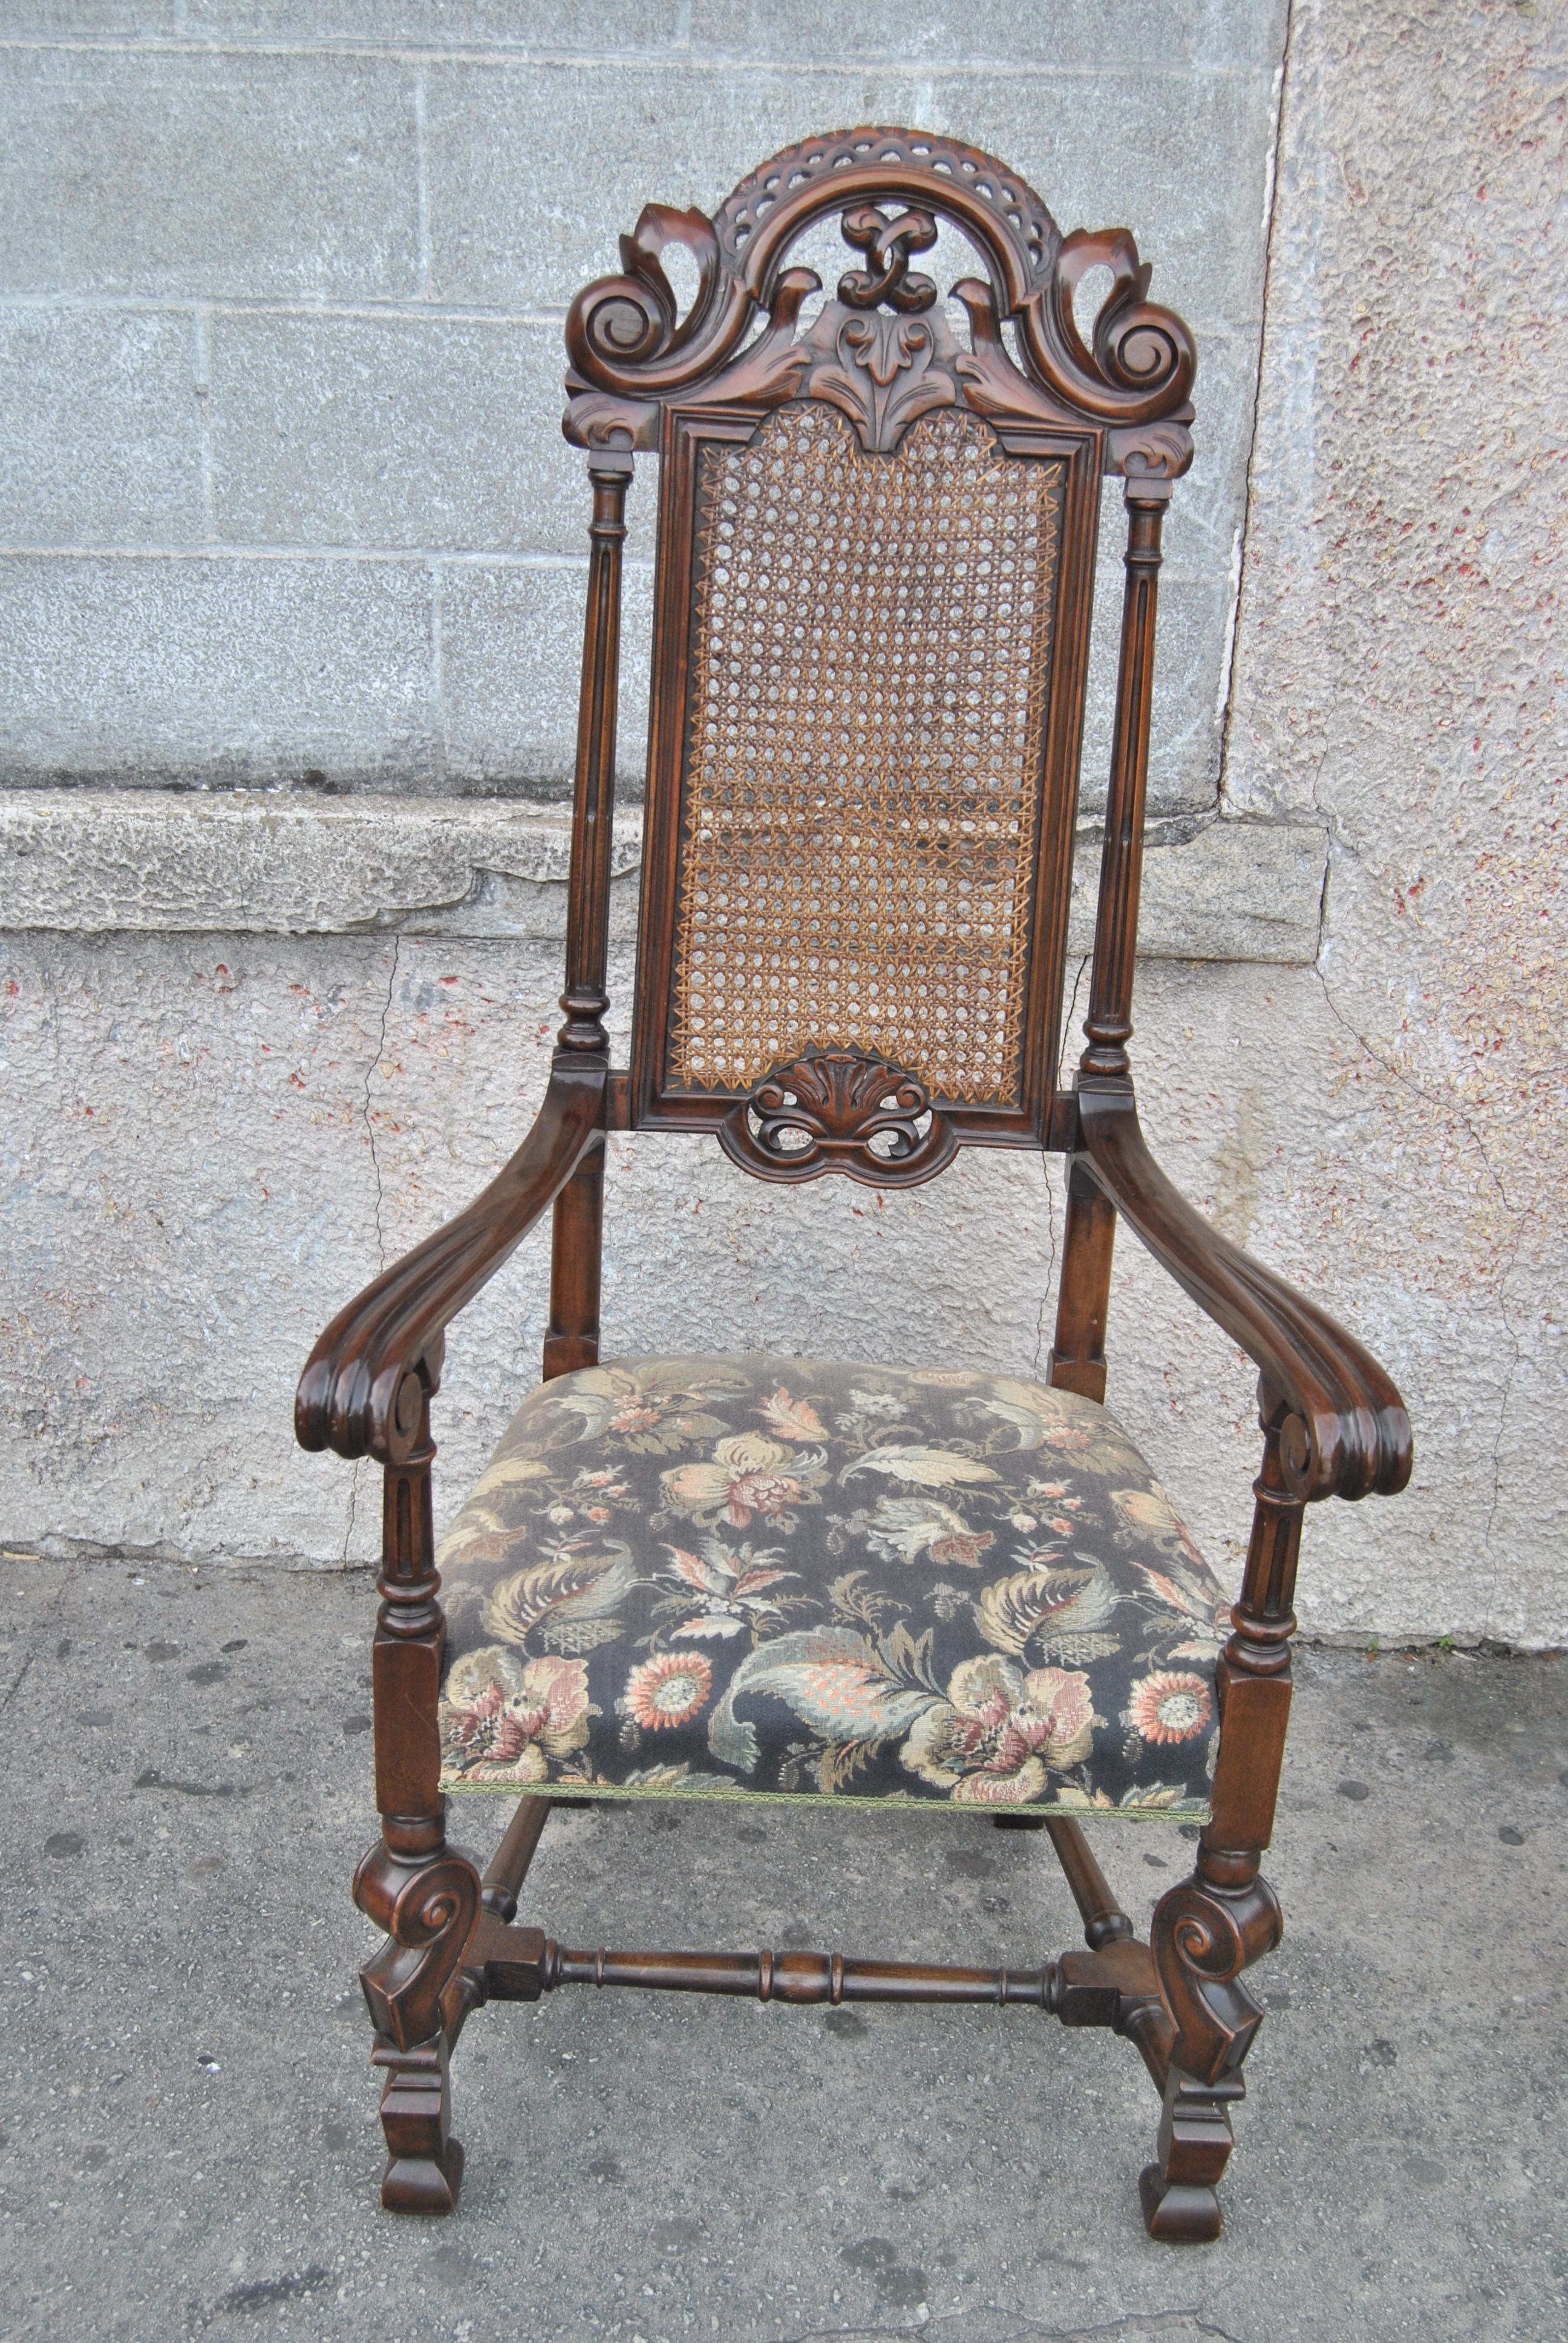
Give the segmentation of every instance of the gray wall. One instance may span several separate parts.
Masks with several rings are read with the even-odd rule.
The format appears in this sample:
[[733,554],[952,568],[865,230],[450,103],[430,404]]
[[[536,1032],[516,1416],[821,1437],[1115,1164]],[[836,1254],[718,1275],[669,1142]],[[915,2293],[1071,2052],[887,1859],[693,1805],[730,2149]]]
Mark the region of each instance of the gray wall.
[[[0,14],[3,452],[0,456],[0,1045],[5,1051],[0,1530],[16,1549],[334,1561],[374,1550],[374,1478],[292,1449],[288,1401],[305,1350],[354,1286],[468,1198],[516,1142],[538,1099],[559,973],[561,813],[575,679],[581,486],[558,434],[561,307],[649,197],[711,208],[756,161],[797,136],[866,117],[917,122],[993,147],[1033,181],[1065,226],[1126,222],[1201,341],[1199,462],[1175,505],[1157,691],[1157,808],[1134,1049],[1146,1120],[1172,1173],[1222,1228],[1341,1312],[1393,1366],[1417,1421],[1418,1478],[1398,1504],[1317,1509],[1300,1606],[1320,1632],[1560,1639],[1568,1626],[1561,1167],[1568,1158],[1568,990],[1557,879],[1567,753],[1553,628],[1568,505],[1549,491],[1568,347],[1561,305],[1564,11],[1409,0],[1240,0],[1023,5],[578,9],[453,4],[25,7]],[[1036,1162],[978,1155],[910,1195],[760,1189],[703,1144],[644,1139],[612,1149],[606,1332],[620,1349],[739,1345],[1030,1370],[1049,1342],[1060,1201]],[[1258,1448],[1246,1362],[1126,1242],[1111,1324],[1111,1397],[1222,1570],[1235,1569]],[[438,1425],[448,1511],[535,1370],[545,1303],[534,1240],[454,1332]],[[635,815],[622,826],[614,986],[625,1014],[638,850]],[[1103,787],[1104,720],[1087,755],[1086,795]],[[626,763],[638,779],[634,673]]]
[[[1284,0],[950,6],[794,5],[426,5],[32,7],[9,0],[0,59],[0,775],[18,783],[329,786],[415,792],[559,793],[569,777],[584,498],[579,463],[559,437],[562,314],[578,286],[615,265],[617,237],[649,198],[710,209],[759,160],[794,138],[869,119],[948,130],[1006,158],[1041,191],[1064,226],[1128,224],[1203,347],[1203,421],[1197,470],[1171,530],[1155,800],[1172,810],[1211,807],[1261,311],[1263,216]],[[634,498],[632,609],[646,610],[648,486]],[[628,780],[638,779],[635,679],[628,707]]]

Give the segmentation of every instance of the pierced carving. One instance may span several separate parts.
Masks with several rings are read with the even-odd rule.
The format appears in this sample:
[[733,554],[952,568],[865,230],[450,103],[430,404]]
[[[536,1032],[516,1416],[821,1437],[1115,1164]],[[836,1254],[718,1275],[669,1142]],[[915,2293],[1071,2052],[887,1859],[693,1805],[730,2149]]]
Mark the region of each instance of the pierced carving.
[[[1182,320],[1147,299],[1151,272],[1126,230],[1077,231],[1063,238],[1039,197],[993,156],[907,129],[860,128],[789,148],[741,184],[711,222],[699,213],[650,205],[622,245],[622,272],[585,288],[568,314],[568,438],[581,445],[656,446],[664,405],[739,403],[764,408],[794,396],[821,396],[870,418],[867,448],[891,448],[912,416],[964,397],[980,414],[1107,427],[1107,467],[1152,478],[1173,478],[1190,460],[1188,397],[1197,360]],[[910,268],[910,256],[934,246],[939,218],[951,221],[970,238],[987,275],[954,287],[978,326],[973,358],[888,321],[881,310],[945,334],[938,285]],[[833,212],[865,266],[847,271],[800,358],[792,337],[801,301],[819,286],[809,271],[785,266],[790,246],[819,217]],[[1112,284],[1086,342],[1074,317],[1073,294],[1095,267],[1108,268]],[[661,257],[673,244],[689,252],[698,269],[697,297],[682,317]],[[845,330],[846,317],[877,319],[874,334],[855,340]],[[1017,322],[1020,363],[1001,343],[1000,320]],[[747,347],[759,311],[769,317],[765,331]]]
[[721,250],[732,266],[753,273],[778,252],[781,227],[818,215],[846,194],[862,195],[867,177],[881,180],[890,195],[920,188],[920,202],[984,224],[991,248],[1009,263],[1010,291],[1020,299],[1046,279],[1062,238],[1044,203],[1005,164],[960,142],[900,127],[868,126],[799,142],[761,166],[736,188],[716,215],[715,226]]
[[916,313],[931,308],[937,299],[938,287],[930,277],[908,272],[910,254],[930,249],[937,242],[937,222],[927,211],[908,210],[889,220],[879,209],[868,205],[844,213],[839,228],[846,243],[869,254],[870,268],[849,272],[839,280],[839,299],[852,308],[872,310],[884,302],[900,312]]
[[838,1049],[803,1056],[767,1075],[720,1126],[719,1141],[726,1153],[743,1169],[779,1181],[803,1181],[838,1171],[868,1186],[911,1185],[937,1174],[950,1159],[957,1146],[950,1125],[917,1079],[862,1051]]

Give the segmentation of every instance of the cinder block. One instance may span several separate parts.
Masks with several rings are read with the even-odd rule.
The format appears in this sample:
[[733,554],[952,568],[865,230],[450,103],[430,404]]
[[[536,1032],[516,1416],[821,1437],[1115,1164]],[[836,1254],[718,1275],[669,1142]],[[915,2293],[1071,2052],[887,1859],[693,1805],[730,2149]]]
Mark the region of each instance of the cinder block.
[[318,6],[314,0],[188,0],[183,15],[188,30],[210,36],[335,39],[390,45],[484,47],[561,53],[633,53],[668,45],[678,38],[682,13],[676,0],[574,0],[564,8],[558,0],[327,0]]
[[413,66],[357,56],[51,49],[0,53],[0,287],[21,292],[83,291],[175,296],[385,297],[411,294],[417,287],[417,171]]
[[523,307],[568,304],[583,284],[619,267],[618,241],[649,201],[711,210],[753,166],[782,146],[819,130],[862,120],[898,121],[916,111],[920,87],[912,78],[854,72],[812,75],[662,65],[525,65],[505,68],[454,64],[427,67],[426,108],[433,289],[440,299]]
[[74,39],[88,36],[142,36],[174,34],[181,30],[179,0],[12,0],[5,12],[5,31],[14,38],[59,35]]
[[1020,5],[1018,0],[969,0],[960,10],[938,0],[862,0],[849,15],[840,0],[692,0],[689,39],[695,55],[837,63],[849,56],[866,61],[1029,63],[1084,71],[1178,71],[1206,67],[1272,69],[1282,52],[1286,0],[1057,0],[1049,7]]
[[430,579],[426,564],[208,558],[72,558],[33,554],[0,559],[0,777],[15,779],[105,777],[133,783],[291,780],[312,769],[341,781],[370,780],[392,789],[429,787],[434,768]]
[[[1200,826],[1192,835],[1151,836],[1144,855],[1139,937],[1140,958],[1245,961],[1280,965],[1311,965],[1318,955],[1328,838],[1321,826],[1218,820]],[[1092,951],[1103,834],[1095,827],[1081,834],[1074,866],[1069,949],[1072,955]]]
[[0,311],[0,542],[15,546],[188,544],[206,537],[193,319],[186,314],[27,308]]
[[[399,797],[367,791],[327,798],[315,791],[78,789],[0,791],[0,930],[347,933],[390,926],[405,932],[561,937],[572,835],[570,810],[487,798]],[[618,817],[611,870],[623,900],[640,860],[640,820],[633,814]]]
[[[587,570],[576,566],[530,568],[448,566],[442,572],[443,699],[447,769],[453,784],[567,793],[574,765]],[[626,573],[623,606],[622,680],[618,736],[618,782],[627,802],[640,799],[645,778],[648,683],[651,620],[651,572],[640,566]]]
[[1143,260],[1153,264],[1152,298],[1172,306],[1197,327],[1211,320],[1244,325],[1261,318],[1264,247],[1261,222],[1271,121],[1270,81],[1260,75],[1068,75],[981,71],[943,73],[934,77],[928,126],[958,136],[1008,162],[1040,194],[1061,228],[1125,226],[1132,231]]
[[[1178,485],[1166,518],[1163,541],[1166,559],[1173,568],[1230,579],[1236,533],[1241,524],[1255,420],[1258,345],[1257,327],[1228,331],[1210,328],[1198,336],[1199,368],[1193,397],[1196,411],[1193,466]],[[1121,510],[1121,484],[1107,480],[1104,501]]]
[[212,427],[219,536],[235,542],[586,553],[591,498],[582,458],[560,436],[566,357],[559,326],[407,317],[272,316],[219,315],[211,320]]

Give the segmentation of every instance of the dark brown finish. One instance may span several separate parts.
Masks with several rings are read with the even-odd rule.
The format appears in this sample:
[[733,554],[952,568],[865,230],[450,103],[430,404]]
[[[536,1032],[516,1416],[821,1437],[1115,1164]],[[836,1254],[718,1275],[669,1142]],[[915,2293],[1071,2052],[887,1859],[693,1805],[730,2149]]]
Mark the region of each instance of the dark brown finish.
[[515,1917],[518,1895],[551,1808],[550,1799],[523,1796],[486,1872],[481,1885],[481,1902],[485,1912],[508,1924]]
[[875,1187],[913,1185],[935,1176],[951,1160],[958,1145],[950,1123],[918,1080],[858,1051],[820,1051],[769,1074],[727,1116],[719,1131],[720,1146],[739,1167],[776,1180],[807,1180],[833,1169]]
[[[1156,2161],[1142,2176],[1144,2217],[1158,2238],[1212,2238],[1245,2056],[1262,2016],[1243,1974],[1279,1940],[1280,1909],[1263,1877],[1289,1710],[1292,1586],[1306,1505],[1400,1490],[1412,1470],[1409,1419],[1387,1373],[1325,1313],[1213,1232],[1161,1174],[1140,1132],[1130,1055],[1162,512],[1190,458],[1194,350],[1181,320],[1148,302],[1149,274],[1124,230],[1060,234],[1039,198],[996,160],[933,135],[870,127],[800,144],[759,169],[710,219],[650,206],[622,246],[622,273],[586,289],[569,314],[567,437],[587,450],[592,501],[562,1028],[539,1117],[509,1163],[474,1204],[378,1278],[326,1331],[300,1380],[299,1440],[385,1465],[384,1554],[374,1660],[378,1840],[358,1868],[354,1895],[387,1938],[362,1975],[385,2082],[386,2205],[422,2214],[451,2209],[462,2167],[449,2124],[448,2056],[474,2009],[581,1982],[818,2004],[862,1999],[1025,2004],[1131,2038],[1163,2097]],[[1047,1823],[1089,1946],[1028,1970],[933,1967],[816,1953],[581,1952],[514,1919],[551,1800],[524,1796],[485,1875],[447,1841],[437,1730],[444,1632],[431,1534],[429,1404],[438,1390],[445,1329],[553,1205],[548,1379],[598,1359],[605,1134],[646,1127],[709,1131],[748,1173],[786,1182],[835,1172],[885,1191],[937,1175],[964,1143],[1044,1147],[1067,1157],[1067,1218],[1050,1381],[1101,1403],[1117,1217],[1258,1365],[1264,1448],[1244,1581],[1216,1677],[1221,1728],[1211,1812],[1191,1875],[1161,1898],[1143,1945],[1075,1822]],[[625,499],[637,449],[661,454],[648,814],[632,1067],[610,1069],[605,1020]],[[1122,478],[1129,531],[1115,725],[1085,1049],[1072,1091],[1055,1081],[1100,478]],[[809,535],[836,526],[869,617],[852,664],[799,664],[814,626]],[[851,264],[803,331],[817,277],[788,260],[803,230],[836,214]],[[946,222],[968,236],[981,273],[946,288],[969,320],[960,338],[936,279],[912,266]],[[1008,702],[1005,753],[979,745],[952,679],[969,672]],[[1087,339],[1074,319],[1074,289],[1098,266],[1112,283]],[[681,317],[661,259],[676,245],[697,265],[699,294]],[[781,503],[805,479],[815,502],[783,518]]]
[[389,2159],[383,2183],[382,2203],[394,2211],[443,2212],[454,2204],[461,2173],[461,2148],[450,2137],[446,1995],[457,1974],[479,1907],[480,1882],[473,1863],[446,1843],[437,1715],[444,1627],[437,1594],[430,1493],[429,1390],[412,1373],[401,1387],[397,1415],[407,1454],[386,1473],[381,1605],[373,1651],[377,1791],[382,1836],[362,1860],[353,1883],[356,1904],[387,1934],[387,1943],[360,1974],[376,2035],[374,2061],[387,2070],[381,2116]]
[[1116,1215],[1113,1204],[1083,1165],[1076,1161],[1069,1164],[1066,1184],[1066,1212],[1055,1335],[1048,1366],[1048,1379],[1054,1387],[1070,1389],[1102,1405],[1106,1388],[1105,1336],[1109,1307]]
[[1085,1937],[1091,1949],[1099,1951],[1134,1936],[1133,1924],[1117,1903],[1078,1825],[1060,1818],[1046,1818],[1046,1827],[1084,1924]]
[[1159,1987],[1148,1946],[1117,1938],[1089,1953],[1070,1952],[1038,1969],[1012,1970],[871,1961],[811,1951],[733,1953],[579,1950],[560,1946],[538,1929],[509,1926],[487,1906],[471,1936],[463,1978],[467,2007],[493,1999],[533,2001],[565,1985],[585,1985],[717,1995],[804,2006],[864,2001],[1033,2006],[1057,2016],[1067,2027],[1102,2026],[1129,2031],[1130,2021],[1159,2004]]

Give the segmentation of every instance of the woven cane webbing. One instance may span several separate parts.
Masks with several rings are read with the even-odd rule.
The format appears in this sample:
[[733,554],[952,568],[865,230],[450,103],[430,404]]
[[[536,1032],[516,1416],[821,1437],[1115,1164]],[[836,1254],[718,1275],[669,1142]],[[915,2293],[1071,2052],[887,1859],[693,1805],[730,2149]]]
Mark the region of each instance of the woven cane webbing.
[[949,409],[915,422],[892,457],[864,455],[847,419],[817,401],[780,408],[745,447],[705,447],[699,474],[693,630],[666,1079],[675,1090],[746,1091],[779,1062],[813,1048],[858,1047],[917,1074],[940,1099],[1011,1105],[1019,1101],[1062,482],[1056,461],[1008,458],[979,419]]

